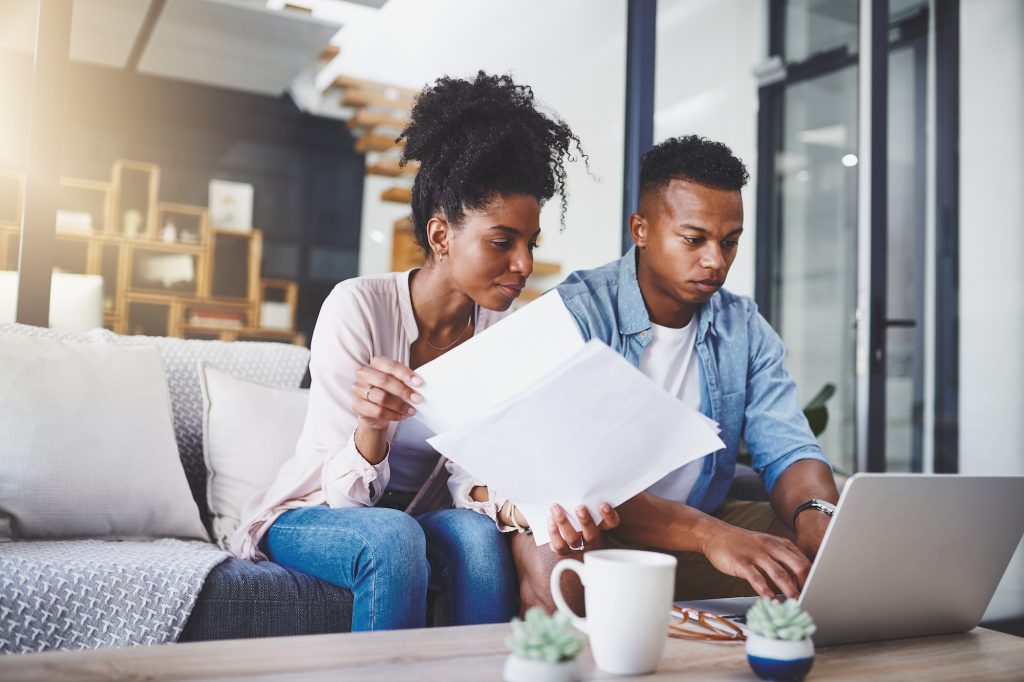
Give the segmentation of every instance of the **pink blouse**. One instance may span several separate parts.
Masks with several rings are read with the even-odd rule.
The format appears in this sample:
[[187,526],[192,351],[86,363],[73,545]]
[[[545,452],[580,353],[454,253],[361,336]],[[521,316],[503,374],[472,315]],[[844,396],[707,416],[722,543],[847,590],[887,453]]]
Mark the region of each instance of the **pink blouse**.
[[[354,278],[339,283],[323,303],[312,339],[310,367],[311,383],[308,411],[295,453],[282,467],[271,487],[249,499],[241,514],[242,522],[231,539],[231,550],[241,558],[262,560],[268,558],[257,548],[261,538],[280,515],[288,510],[324,504],[334,507],[374,506],[389,483],[391,459],[401,453],[389,453],[381,463],[372,466],[357,450],[354,441],[357,419],[351,404],[351,390],[357,370],[368,364],[373,356],[388,357],[409,365],[410,347],[420,334],[414,318],[409,286],[411,271]],[[496,513],[506,500],[492,493],[490,501],[481,504],[468,496],[473,487],[481,484],[443,456],[407,511],[427,511],[421,505],[442,489],[445,470],[450,474],[446,485],[456,506],[482,512],[497,522]],[[504,317],[507,313],[478,308],[474,333],[480,333]],[[387,440],[393,444],[403,422],[392,422],[387,429]],[[512,528],[499,524],[502,531]]]

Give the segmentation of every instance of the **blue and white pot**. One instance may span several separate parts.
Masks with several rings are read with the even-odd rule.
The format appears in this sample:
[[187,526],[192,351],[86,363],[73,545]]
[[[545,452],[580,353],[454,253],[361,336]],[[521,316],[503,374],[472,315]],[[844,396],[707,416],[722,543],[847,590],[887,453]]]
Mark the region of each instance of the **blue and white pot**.
[[813,641],[809,639],[793,641],[770,639],[753,634],[749,634],[746,641],[746,652],[748,661],[755,674],[763,680],[783,682],[798,682],[804,679],[813,665],[815,653]]

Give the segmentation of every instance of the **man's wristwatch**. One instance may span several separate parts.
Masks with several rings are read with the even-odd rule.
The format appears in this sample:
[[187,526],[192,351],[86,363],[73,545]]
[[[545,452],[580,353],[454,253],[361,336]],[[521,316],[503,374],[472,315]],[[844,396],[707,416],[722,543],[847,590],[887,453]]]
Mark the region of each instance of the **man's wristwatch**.
[[821,499],[813,498],[798,506],[794,512],[793,517],[793,527],[795,528],[798,515],[802,512],[808,509],[814,509],[823,513],[830,517],[834,515],[836,507],[832,504]]

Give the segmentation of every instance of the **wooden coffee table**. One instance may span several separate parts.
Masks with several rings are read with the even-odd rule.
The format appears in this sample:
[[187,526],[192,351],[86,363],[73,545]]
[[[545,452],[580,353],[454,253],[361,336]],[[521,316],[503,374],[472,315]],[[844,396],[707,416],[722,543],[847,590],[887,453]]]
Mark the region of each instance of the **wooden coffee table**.
[[[505,624],[405,631],[220,641],[78,652],[61,652],[0,656],[0,680],[55,682],[66,680],[295,680],[299,682],[353,680],[375,682],[433,680],[500,680],[507,651],[502,641],[511,629]],[[1024,678],[1024,639],[979,628],[965,634],[820,649],[810,680],[1019,680]],[[742,643],[718,644],[669,640],[658,671],[642,680],[713,679],[756,680],[746,662]],[[598,672],[588,650],[580,656],[587,679],[627,679]]]

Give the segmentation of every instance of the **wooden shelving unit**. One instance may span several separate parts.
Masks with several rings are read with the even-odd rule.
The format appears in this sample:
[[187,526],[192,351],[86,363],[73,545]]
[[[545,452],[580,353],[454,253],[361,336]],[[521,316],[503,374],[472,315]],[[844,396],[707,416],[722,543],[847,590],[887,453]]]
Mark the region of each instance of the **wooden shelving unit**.
[[[119,334],[139,334],[224,340],[258,340],[305,344],[305,336],[294,331],[298,289],[294,282],[261,279],[262,233],[221,230],[208,225],[206,207],[160,201],[158,165],[129,160],[117,160],[113,166],[111,182],[61,178],[55,248],[55,266],[67,272],[102,275],[104,282],[104,326]],[[24,180],[22,174],[0,170],[0,269],[16,267]],[[282,301],[292,306],[291,327],[264,329],[259,324],[264,292],[269,288],[285,291]]]

